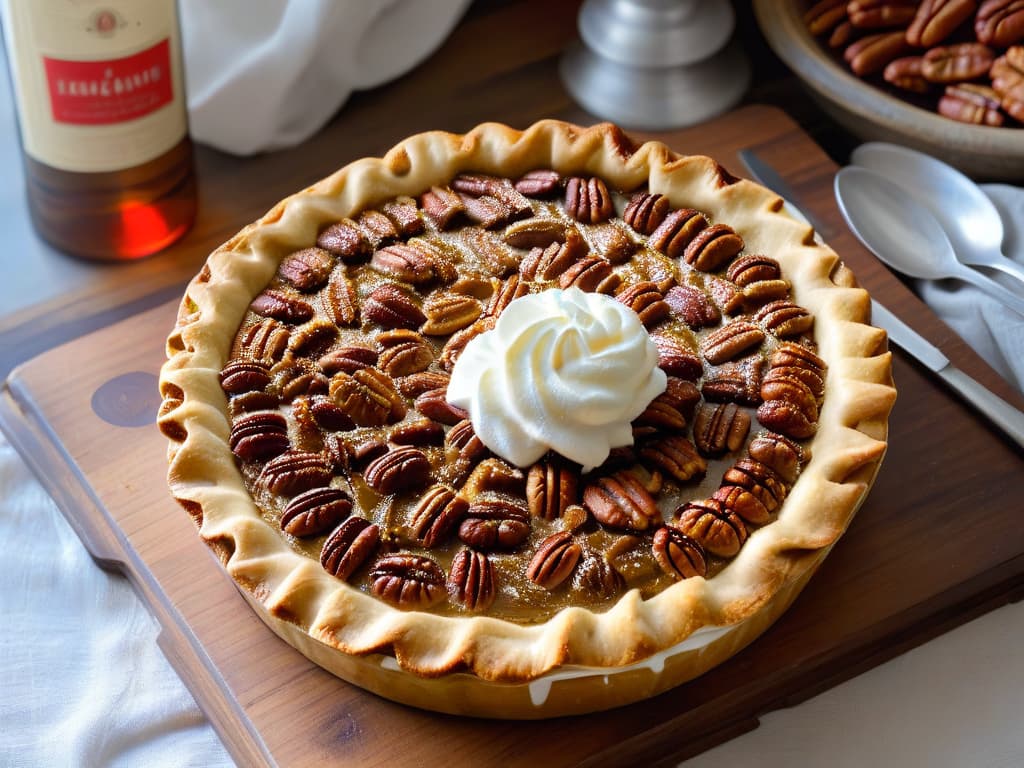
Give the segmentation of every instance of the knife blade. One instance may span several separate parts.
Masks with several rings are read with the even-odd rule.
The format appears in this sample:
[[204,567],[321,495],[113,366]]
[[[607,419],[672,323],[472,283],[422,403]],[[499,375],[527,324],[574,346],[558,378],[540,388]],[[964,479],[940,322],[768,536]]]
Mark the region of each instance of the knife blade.
[[[949,360],[941,351],[882,304],[872,298],[872,322],[887,332],[889,339],[935,374],[992,423],[1020,446],[1024,448],[1024,413],[951,364]],[[737,154],[754,180],[780,195],[784,199],[790,214],[808,223],[820,234],[827,231],[813,213],[807,214],[795,206],[793,190],[783,177],[748,147]]]

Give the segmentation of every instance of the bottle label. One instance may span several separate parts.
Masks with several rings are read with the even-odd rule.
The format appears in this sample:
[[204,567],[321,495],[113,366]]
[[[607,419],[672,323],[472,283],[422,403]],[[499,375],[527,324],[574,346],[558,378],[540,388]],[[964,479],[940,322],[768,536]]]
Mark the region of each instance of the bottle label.
[[185,137],[187,124],[175,0],[31,0],[0,0],[4,33],[13,82],[24,151],[35,160],[60,170],[80,172],[110,172],[138,166],[164,154]]
[[106,61],[86,62],[43,57],[49,91],[53,119],[58,122],[79,125],[104,125],[122,122],[142,117],[171,102],[173,98],[169,45],[169,40],[164,40],[150,48],[133,55]]

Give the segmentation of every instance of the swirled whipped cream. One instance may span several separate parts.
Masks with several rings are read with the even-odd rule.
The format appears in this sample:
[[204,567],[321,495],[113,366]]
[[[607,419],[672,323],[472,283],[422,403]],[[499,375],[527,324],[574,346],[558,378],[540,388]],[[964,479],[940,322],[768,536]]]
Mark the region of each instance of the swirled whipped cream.
[[613,447],[633,444],[631,422],[666,388],[667,376],[658,366],[658,351],[634,311],[609,296],[573,289],[552,289],[518,298],[503,310],[494,328],[472,339],[456,361],[446,395],[449,402],[467,410],[478,438],[493,452],[521,468],[534,463],[550,449],[581,465],[586,472],[604,462]]

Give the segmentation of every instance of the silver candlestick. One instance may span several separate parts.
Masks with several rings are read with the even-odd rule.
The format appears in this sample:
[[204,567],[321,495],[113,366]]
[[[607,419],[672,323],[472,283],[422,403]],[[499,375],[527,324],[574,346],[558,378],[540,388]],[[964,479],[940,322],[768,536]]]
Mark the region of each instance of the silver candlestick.
[[586,0],[580,11],[578,24],[582,42],[571,46],[561,61],[561,77],[572,96],[589,112],[627,127],[650,130],[679,127],[700,122],[728,109],[742,97],[750,80],[748,61],[736,47],[727,45],[736,23],[730,0]]

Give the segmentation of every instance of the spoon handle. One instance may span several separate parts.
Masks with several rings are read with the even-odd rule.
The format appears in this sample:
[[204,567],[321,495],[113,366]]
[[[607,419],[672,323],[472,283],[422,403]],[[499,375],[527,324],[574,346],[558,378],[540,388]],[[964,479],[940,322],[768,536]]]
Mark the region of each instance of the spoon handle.
[[964,281],[972,284],[984,291],[1024,317],[1024,300],[984,275],[967,267],[955,270],[954,276]]
[[1024,283],[1024,267],[1012,260],[996,252],[977,259],[975,263],[979,265],[989,267],[1000,271],[1011,276]]

